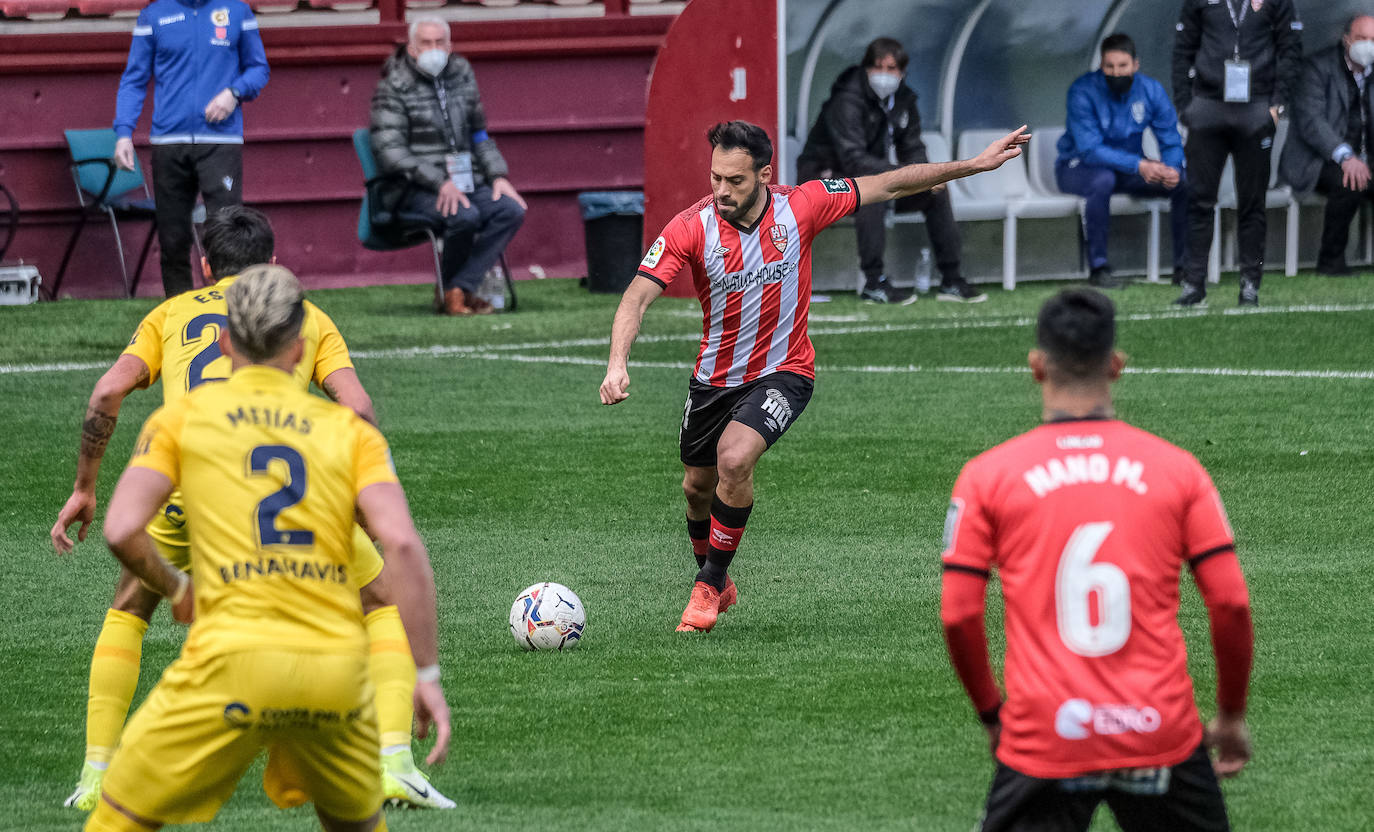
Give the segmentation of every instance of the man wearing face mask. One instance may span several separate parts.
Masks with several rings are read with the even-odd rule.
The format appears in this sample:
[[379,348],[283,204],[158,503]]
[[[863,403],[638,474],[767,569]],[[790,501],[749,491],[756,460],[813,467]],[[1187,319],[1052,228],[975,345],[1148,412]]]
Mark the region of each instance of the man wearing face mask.
[[[850,67],[838,76],[798,159],[798,181],[882,174],[904,165],[930,161],[922,138],[916,93],[903,83],[909,57],[898,40],[882,37],[870,42],[860,65]],[[960,272],[961,242],[948,194],[942,187],[897,201],[896,211],[923,213],[937,267],[942,277],[937,299],[960,302],[979,302],[988,298],[965,281]],[[902,302],[915,297],[893,286],[884,274],[887,205],[872,204],[859,209],[854,216],[860,265],[866,281],[860,297],[878,303]]]
[[486,118],[472,67],[466,59],[451,52],[449,24],[437,16],[421,16],[410,24],[408,44],[387,60],[371,103],[371,145],[382,174],[400,174],[396,181],[384,183],[374,197],[403,223],[428,226],[444,239],[442,267],[444,290],[441,312],[451,315],[487,314],[494,311],[490,303],[475,293],[487,271],[492,268],[523,222],[527,205],[508,179],[508,167],[494,140],[488,135]]
[[[1170,198],[1175,279],[1184,272],[1187,247],[1187,187],[1183,171],[1183,148],[1173,107],[1162,84],[1140,72],[1134,41],[1125,34],[1115,33],[1101,41],[1101,69],[1081,76],[1070,87],[1067,99],[1067,130],[1059,141],[1055,173],[1059,190],[1086,198],[1084,222],[1090,269],[1089,284],[1101,288],[1116,288],[1124,284],[1113,276],[1107,254],[1111,196],[1117,192],[1139,197]],[[1160,149],[1161,160],[1145,158],[1141,139],[1146,128],[1152,130]]]
[[1347,21],[1341,42],[1315,54],[1305,64],[1294,106],[1295,115],[1291,134],[1280,159],[1280,175],[1299,195],[1315,190],[1326,197],[1324,224],[1317,271],[1332,275],[1350,274],[1345,258],[1350,226],[1363,200],[1374,198],[1370,183],[1369,155],[1374,148],[1374,120],[1371,116],[1371,69],[1374,65],[1374,16],[1358,15]]

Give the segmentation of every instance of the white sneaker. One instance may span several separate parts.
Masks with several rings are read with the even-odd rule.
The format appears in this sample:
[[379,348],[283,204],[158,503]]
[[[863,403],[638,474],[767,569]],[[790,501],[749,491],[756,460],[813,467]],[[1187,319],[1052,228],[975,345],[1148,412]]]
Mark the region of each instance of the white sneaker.
[[409,749],[381,757],[384,800],[393,805],[405,804],[417,808],[450,809],[456,808],[456,803],[439,792],[422,772],[415,765]]

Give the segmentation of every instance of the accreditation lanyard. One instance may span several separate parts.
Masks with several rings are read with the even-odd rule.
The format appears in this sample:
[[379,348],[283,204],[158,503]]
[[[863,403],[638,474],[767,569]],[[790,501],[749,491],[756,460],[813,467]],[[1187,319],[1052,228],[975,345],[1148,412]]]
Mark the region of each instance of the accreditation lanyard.
[[445,88],[441,78],[435,78],[435,86],[438,103],[441,128],[451,151],[445,155],[445,167],[450,180],[462,193],[472,193],[475,189],[472,153],[468,151],[458,151],[457,136],[451,121]]
[[1248,103],[1250,99],[1250,61],[1241,60],[1239,50],[1242,25],[1250,7],[1250,0],[1239,0],[1238,6],[1227,0],[1225,4],[1236,31],[1236,36],[1233,59],[1224,63],[1224,101],[1234,103]]

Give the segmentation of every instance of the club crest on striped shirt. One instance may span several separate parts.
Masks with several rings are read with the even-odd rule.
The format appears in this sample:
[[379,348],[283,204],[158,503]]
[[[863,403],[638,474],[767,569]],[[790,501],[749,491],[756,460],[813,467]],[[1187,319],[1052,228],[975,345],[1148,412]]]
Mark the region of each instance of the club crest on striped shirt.
[[786,226],[780,225],[773,225],[770,229],[770,235],[772,243],[779,253],[785,253],[788,241],[788,235]]

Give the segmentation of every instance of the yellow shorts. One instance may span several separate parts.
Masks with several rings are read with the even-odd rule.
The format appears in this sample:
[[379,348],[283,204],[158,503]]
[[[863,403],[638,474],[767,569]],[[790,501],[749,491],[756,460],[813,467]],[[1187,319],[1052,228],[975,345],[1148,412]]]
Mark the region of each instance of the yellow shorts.
[[[184,572],[190,572],[191,561],[188,524],[181,505],[181,495],[179,490],[172,494],[168,502],[148,524],[146,530],[162,555],[174,566]],[[382,572],[384,565],[383,559],[367,533],[358,524],[353,525],[353,554],[351,571],[356,588],[360,589],[375,580]]]
[[182,657],[172,664],[126,727],[103,781],[102,790],[119,805],[147,821],[174,824],[212,821],[260,750],[267,749],[268,761],[263,780],[264,790],[276,805],[285,809],[311,801],[326,814],[344,821],[363,821],[381,810],[382,796],[378,733],[366,655],[258,650],[217,656],[191,662]]

